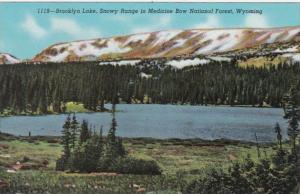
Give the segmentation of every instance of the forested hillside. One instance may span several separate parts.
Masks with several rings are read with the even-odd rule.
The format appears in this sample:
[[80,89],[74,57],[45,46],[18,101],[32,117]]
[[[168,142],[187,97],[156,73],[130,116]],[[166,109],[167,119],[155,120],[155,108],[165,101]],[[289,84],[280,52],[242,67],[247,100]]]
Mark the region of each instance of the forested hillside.
[[211,62],[207,64],[187,67],[180,69],[165,65],[162,61],[156,60],[144,60],[134,65],[100,65],[96,62],[51,63],[43,64],[26,64],[4,65],[0,66],[0,110],[3,111],[9,109],[15,114],[30,112],[46,113],[50,111],[59,113],[65,110],[64,103],[69,102],[82,102],[86,108],[94,111],[102,109],[104,103],[111,102],[114,94],[118,94],[119,102],[126,103],[151,103],[164,104],[168,103],[177,104],[207,105],[205,104],[224,105],[245,105],[260,106],[269,105],[275,107],[280,107],[282,97],[289,87],[292,82],[300,79],[300,67],[298,62],[292,65],[281,64],[277,66],[270,66],[257,68],[251,67],[244,68],[240,67],[234,62]]

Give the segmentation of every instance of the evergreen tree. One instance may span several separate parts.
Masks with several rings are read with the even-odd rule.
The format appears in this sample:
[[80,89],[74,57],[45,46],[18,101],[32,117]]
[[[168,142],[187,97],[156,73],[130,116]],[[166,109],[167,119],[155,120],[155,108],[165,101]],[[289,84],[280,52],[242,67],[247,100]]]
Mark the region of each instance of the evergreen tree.
[[71,130],[70,132],[71,124],[71,119],[69,114],[63,126],[62,137],[62,141],[64,157],[67,159],[70,157],[71,153],[71,142],[72,144],[71,139]]
[[299,135],[298,122],[295,115],[291,115],[293,116],[289,119],[288,124],[289,122],[288,130],[288,134],[291,140],[292,146],[292,153],[294,156],[297,162],[297,158],[296,141],[298,135]]
[[56,162],[56,170],[62,170],[62,171],[66,170],[69,166],[71,155],[71,153],[72,155],[70,146],[71,142],[71,134],[70,130],[71,124],[71,119],[69,114],[63,126],[62,135],[61,139],[62,139],[61,143],[63,147],[63,154]]
[[87,172],[91,172],[96,171],[98,162],[102,153],[102,151],[98,144],[99,142],[99,137],[98,135],[94,133],[86,142],[85,151],[85,165],[84,163],[85,169],[83,169]]
[[122,139],[119,137],[117,139],[116,145],[117,143],[116,147],[117,153],[118,156],[122,157],[126,155],[126,153],[123,143]]
[[107,138],[106,153],[106,157],[110,159],[113,159],[117,157],[117,144],[116,131],[117,123],[115,117],[115,104],[112,104],[112,121],[111,126],[108,132]]
[[112,120],[111,127],[108,133],[107,137],[106,156],[108,158],[113,160],[116,158],[125,156],[125,149],[122,142],[122,139],[116,136],[117,123],[115,117],[115,104],[113,104],[112,107]]
[[78,127],[79,123],[77,121],[75,113],[74,113],[72,118],[71,127],[70,125],[71,133],[70,137],[71,141],[71,149],[74,150],[75,150],[76,143],[78,140],[78,133],[79,125]]
[[91,136],[90,131],[88,127],[88,122],[85,120],[84,119],[81,125],[80,136],[80,144],[81,144],[87,141],[90,137]]
[[97,145],[97,149],[98,151],[96,152],[100,152],[102,154],[104,149],[104,145],[103,132],[103,126],[101,126],[98,138]]
[[274,129],[276,134],[277,134],[277,140],[279,147],[280,150],[282,150],[282,138],[281,129],[279,123],[277,122]]
[[297,98],[298,100],[297,89],[297,85],[299,84],[292,84],[292,85],[289,90],[288,93],[283,96],[283,107],[285,114],[285,118],[289,119],[293,117],[295,117],[298,121],[300,118],[300,108],[298,107],[298,103]]
[[256,145],[257,153],[257,157],[260,158],[261,156],[260,147],[259,146],[257,134],[255,132],[254,136],[255,134]]
[[297,85],[299,84],[293,84],[290,89],[288,93],[283,97],[283,107],[285,114],[285,118],[289,119],[288,120],[288,135],[291,141],[292,147],[292,154],[291,158],[295,159],[297,162],[298,157],[297,156],[296,144],[296,140],[300,132],[300,130],[298,128],[298,121],[300,118],[300,109],[298,105],[297,96]]

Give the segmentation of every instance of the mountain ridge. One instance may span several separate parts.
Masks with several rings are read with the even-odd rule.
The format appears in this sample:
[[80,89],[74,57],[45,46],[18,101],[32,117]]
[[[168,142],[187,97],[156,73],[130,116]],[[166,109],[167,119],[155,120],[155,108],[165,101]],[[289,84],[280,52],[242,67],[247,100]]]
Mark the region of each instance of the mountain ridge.
[[12,64],[21,62],[21,60],[20,60],[11,54],[7,53],[0,53],[0,64]]
[[[235,54],[233,53],[244,54],[250,52],[254,53],[257,47],[256,54],[260,55],[266,49],[260,49],[266,47],[270,47],[268,52],[275,53],[284,45],[285,51],[291,51],[299,53],[300,49],[298,42],[300,42],[300,26],[289,26],[287,27],[259,28],[223,28],[183,29],[163,30],[151,32],[137,33],[128,35],[89,39],[55,43],[42,50],[31,59],[24,61],[29,63],[44,62],[67,62],[90,61],[104,61],[138,59],[171,58],[181,57],[184,58],[190,58],[201,55],[206,56],[229,55],[225,53]],[[13,62],[1,59],[0,64],[4,64],[17,63],[21,61],[9,54],[5,54],[14,58]],[[290,45],[290,48],[286,47],[286,44]]]
[[241,28],[237,29],[233,28],[227,29],[202,29],[180,30],[167,30],[145,33],[141,33],[129,35],[85,40],[80,40],[53,44],[42,51],[31,60],[35,61],[51,62],[74,61],[90,61],[112,59],[148,58],[167,57],[173,57],[185,55],[193,56],[203,54],[205,55],[251,47],[266,43],[296,41],[300,41],[300,26],[292,27],[270,28]]

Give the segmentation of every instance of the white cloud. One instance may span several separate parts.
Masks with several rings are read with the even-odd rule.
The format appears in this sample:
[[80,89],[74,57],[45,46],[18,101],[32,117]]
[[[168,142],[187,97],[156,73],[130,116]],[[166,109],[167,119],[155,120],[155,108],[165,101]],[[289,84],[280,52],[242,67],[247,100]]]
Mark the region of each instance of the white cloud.
[[269,27],[268,21],[267,18],[261,15],[258,15],[250,14],[246,16],[245,21],[245,27],[252,28],[262,28]]
[[39,39],[51,34],[52,35],[58,32],[61,32],[69,35],[73,37],[74,38],[86,39],[87,38],[94,38],[99,37],[100,34],[99,31],[94,28],[90,27],[85,27],[80,26],[77,22],[71,19],[63,18],[56,17],[50,18],[50,27],[47,28],[47,30],[40,25],[38,23],[35,18],[31,15],[26,15],[25,20],[21,23],[21,27],[33,37]]
[[162,17],[155,17],[151,23],[155,23],[151,25],[150,24],[149,22],[146,26],[136,26],[132,27],[132,31],[130,32],[135,33],[152,32],[154,31],[163,30],[163,28],[169,27],[172,21],[172,19],[171,15],[166,15]]
[[165,26],[167,26],[171,23],[172,19],[171,15],[166,15],[168,16],[165,16],[158,21],[158,25]]
[[207,20],[201,23],[199,23],[195,25],[194,24],[194,28],[217,28],[221,27],[221,25],[220,21],[218,17],[214,15],[209,15],[207,18]]
[[51,25],[51,27],[50,27],[53,32],[62,32],[72,36],[76,38],[82,38],[80,39],[91,38],[96,38],[100,36],[100,35],[99,31],[94,28],[90,27],[83,27],[78,24],[75,20],[64,18],[54,17],[50,19]]
[[40,38],[44,37],[47,33],[47,32],[44,28],[39,25],[33,16],[29,15],[28,14],[25,18],[25,20],[21,23],[21,27],[26,31],[32,36],[35,38]]

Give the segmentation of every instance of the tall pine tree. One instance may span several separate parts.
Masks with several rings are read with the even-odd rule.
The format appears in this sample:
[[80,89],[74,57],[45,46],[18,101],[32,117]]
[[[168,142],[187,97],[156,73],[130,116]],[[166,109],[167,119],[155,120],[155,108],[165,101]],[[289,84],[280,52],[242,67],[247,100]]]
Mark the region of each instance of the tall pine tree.
[[70,157],[71,151],[71,130],[70,132],[71,124],[71,118],[69,114],[63,126],[62,137],[62,141],[64,157],[67,159]]
[[71,133],[70,137],[71,141],[71,146],[70,146],[73,151],[75,150],[76,143],[78,140],[78,134],[79,126],[78,126],[79,124],[76,118],[76,116],[74,112],[72,119],[72,121],[70,125],[71,132],[69,133]]

